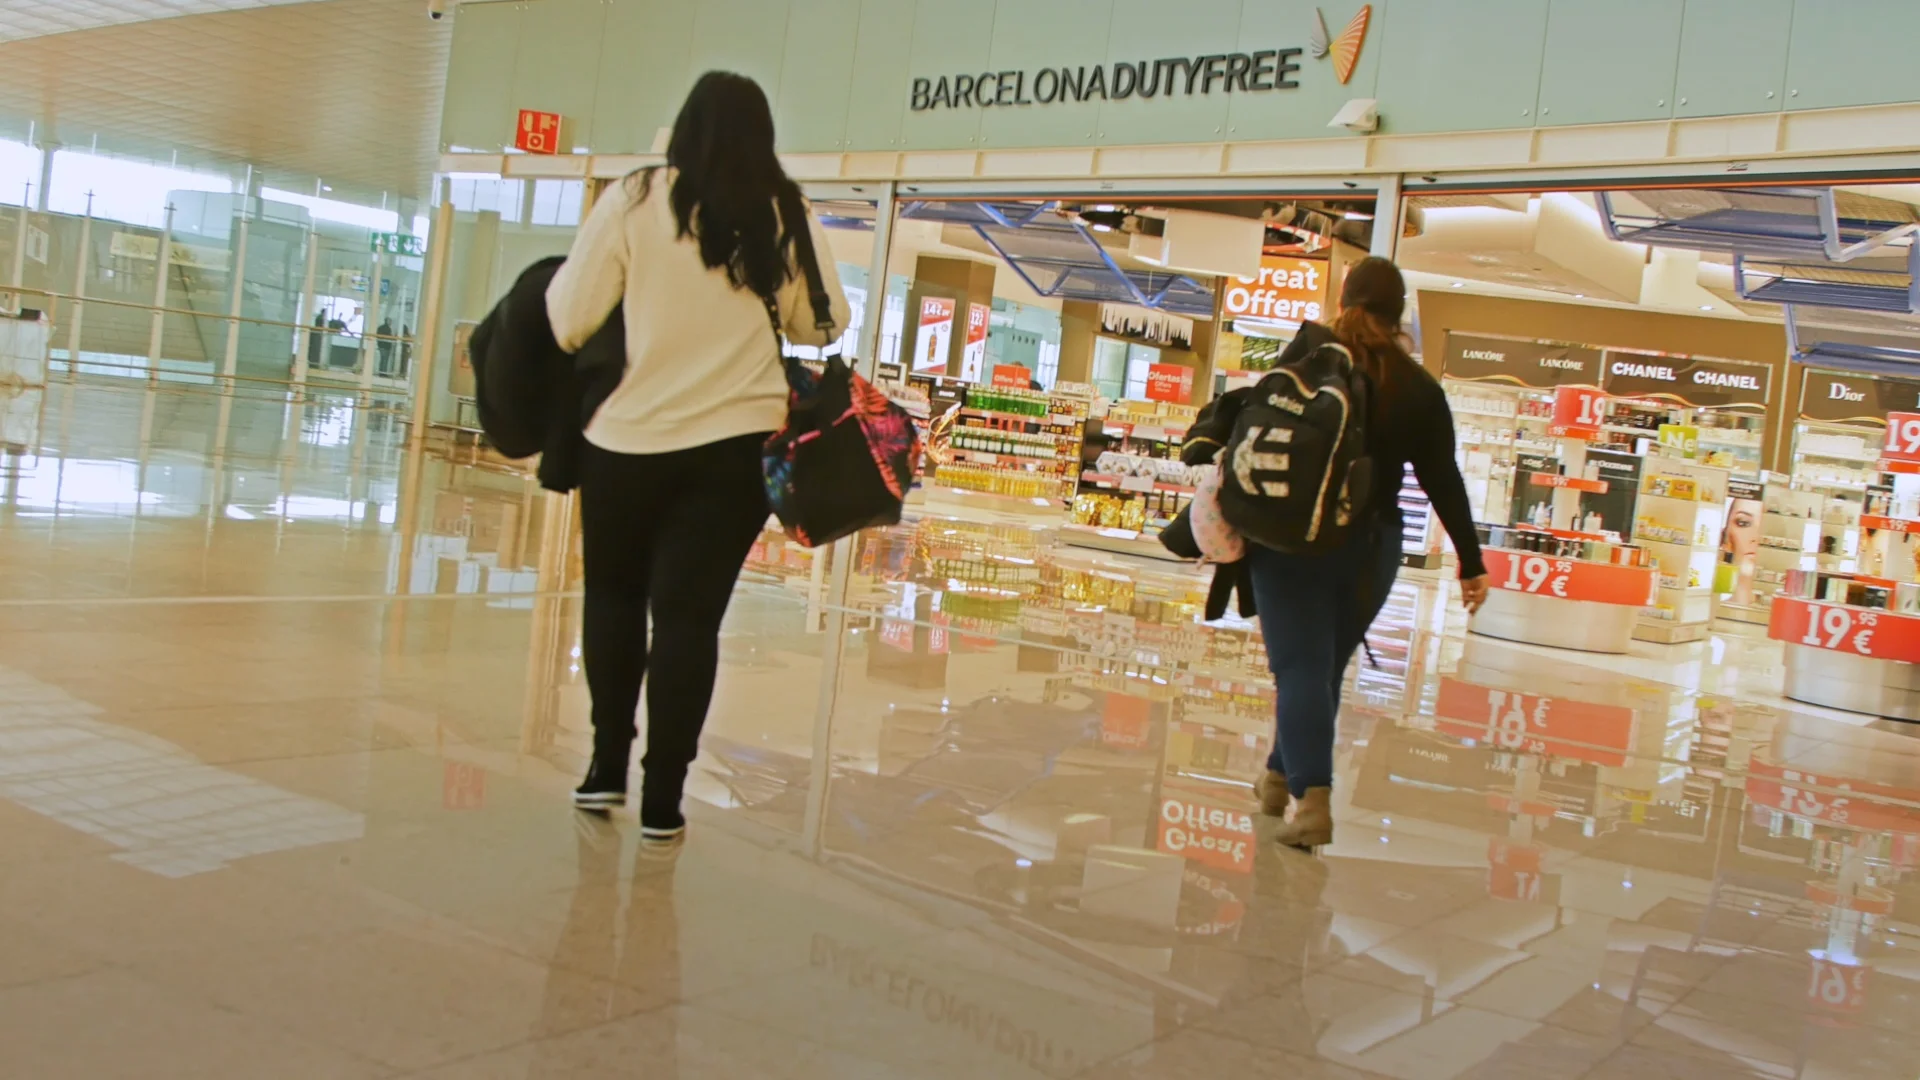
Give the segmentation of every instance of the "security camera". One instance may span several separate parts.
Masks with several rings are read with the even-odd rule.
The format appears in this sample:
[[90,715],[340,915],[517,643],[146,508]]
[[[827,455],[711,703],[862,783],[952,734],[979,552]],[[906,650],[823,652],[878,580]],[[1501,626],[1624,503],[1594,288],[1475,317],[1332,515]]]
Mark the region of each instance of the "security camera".
[[427,12],[430,19],[437,21],[445,17],[455,0],[427,0]]
[[1361,134],[1374,132],[1379,127],[1379,115],[1376,99],[1358,98],[1346,101],[1327,126],[1333,128],[1345,128]]

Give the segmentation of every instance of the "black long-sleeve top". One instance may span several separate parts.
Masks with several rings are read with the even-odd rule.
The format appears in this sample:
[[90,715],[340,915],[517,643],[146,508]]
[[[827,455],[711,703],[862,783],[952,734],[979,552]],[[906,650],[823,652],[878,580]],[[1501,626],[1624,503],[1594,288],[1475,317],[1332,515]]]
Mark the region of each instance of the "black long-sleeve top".
[[[1398,353],[1388,359],[1386,386],[1375,386],[1373,412],[1369,420],[1369,454],[1372,460],[1374,484],[1368,511],[1398,532],[1401,515],[1398,498],[1409,463],[1455,548],[1462,579],[1483,575],[1485,571],[1471,508],[1455,456],[1455,433],[1450,407],[1440,383],[1407,356]],[[1182,457],[1190,464],[1212,460],[1232,433],[1240,402],[1252,392],[1252,387],[1231,392],[1204,408],[1189,433]],[[1287,366],[1335,339],[1329,328],[1308,321],[1279,359],[1278,366]]]
[[1403,355],[1389,358],[1388,386],[1375,388],[1375,406],[1369,429],[1369,451],[1374,467],[1373,511],[1393,523],[1400,520],[1398,498],[1407,465],[1412,464],[1416,478],[1456,549],[1462,579],[1483,575],[1485,571],[1470,504],[1455,454],[1455,428],[1445,392],[1432,375]]

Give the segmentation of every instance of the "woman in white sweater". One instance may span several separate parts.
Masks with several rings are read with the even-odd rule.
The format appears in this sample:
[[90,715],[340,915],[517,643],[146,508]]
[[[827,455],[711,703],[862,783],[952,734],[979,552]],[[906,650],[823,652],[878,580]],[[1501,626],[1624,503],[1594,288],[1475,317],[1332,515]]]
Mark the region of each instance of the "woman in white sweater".
[[[825,346],[794,259],[792,229],[811,228],[817,252],[831,250],[816,220],[782,223],[774,203],[782,193],[798,193],[775,156],[773,117],[760,86],[740,75],[712,72],[698,80],[675,122],[664,169],[645,169],[608,188],[594,207],[546,295],[553,332],[563,348],[574,352],[623,304],[628,363],[620,383],[588,423],[581,489],[585,568],[584,654],[595,734],[594,759],[573,801],[582,809],[605,810],[625,805],[636,712],[644,679],[648,715],[640,814],[643,838],[669,842],[684,833],[681,794],[709,706],[718,663],[718,632],[741,567],[768,514],[759,454],[764,441],[785,420],[787,391],[777,338],[769,328],[769,303],[794,343]],[[850,316],[831,257],[821,261],[837,327]]]

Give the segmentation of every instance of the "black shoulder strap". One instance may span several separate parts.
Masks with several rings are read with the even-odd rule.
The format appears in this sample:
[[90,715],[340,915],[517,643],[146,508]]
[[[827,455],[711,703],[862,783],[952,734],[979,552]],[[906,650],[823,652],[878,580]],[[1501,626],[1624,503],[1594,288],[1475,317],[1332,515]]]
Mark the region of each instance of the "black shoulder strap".
[[[777,203],[782,225],[794,237],[795,261],[803,276],[818,329],[826,332],[830,340],[836,327],[831,302],[819,265],[811,230],[810,215],[796,191],[789,191],[780,195]],[[766,298],[770,318],[776,335],[782,335],[782,325],[775,298]]]

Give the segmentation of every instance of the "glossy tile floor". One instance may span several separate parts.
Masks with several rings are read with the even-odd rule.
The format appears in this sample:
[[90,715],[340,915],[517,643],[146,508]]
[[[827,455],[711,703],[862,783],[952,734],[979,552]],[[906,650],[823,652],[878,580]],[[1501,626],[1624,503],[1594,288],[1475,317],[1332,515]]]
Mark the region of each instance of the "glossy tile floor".
[[1269,741],[1271,694],[1248,626],[1197,622],[1202,581],[1181,567],[1084,552],[1031,525],[918,518],[845,551],[846,603],[830,558],[770,541],[757,551],[728,621],[719,691],[681,849],[640,850],[632,818],[587,819],[565,804],[587,748],[567,507],[499,469],[401,451],[402,424],[345,400],[299,402],[82,384],[15,411],[0,464],[0,1078],[769,1077],[1913,1078],[1920,1060],[1920,744],[1906,727],[1782,702],[1778,650],[1740,634],[1610,662],[1472,638],[1440,582],[1403,580],[1374,634],[1378,665],[1355,668],[1342,718],[1337,842],[1314,857],[1274,846],[1248,792]]

